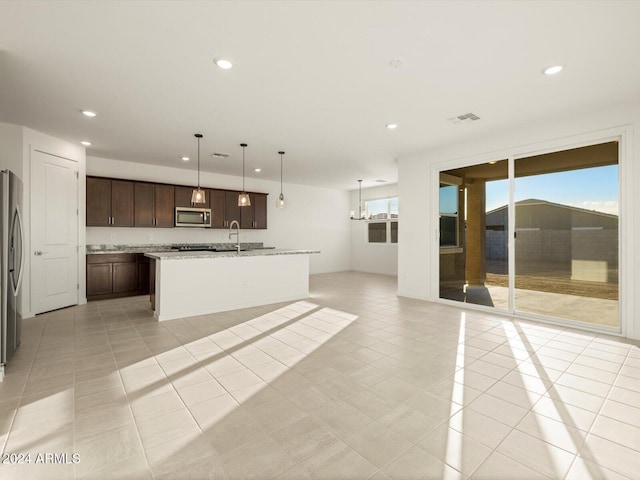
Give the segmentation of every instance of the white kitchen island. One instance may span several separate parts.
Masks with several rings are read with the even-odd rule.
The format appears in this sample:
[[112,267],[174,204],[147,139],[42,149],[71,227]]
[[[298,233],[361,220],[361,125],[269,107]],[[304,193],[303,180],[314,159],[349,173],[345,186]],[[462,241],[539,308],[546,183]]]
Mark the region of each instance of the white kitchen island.
[[241,252],[154,252],[145,254],[155,265],[151,272],[154,277],[151,294],[155,318],[159,321],[169,320],[306,298],[309,296],[309,255],[321,252],[312,250],[296,250],[261,249]]

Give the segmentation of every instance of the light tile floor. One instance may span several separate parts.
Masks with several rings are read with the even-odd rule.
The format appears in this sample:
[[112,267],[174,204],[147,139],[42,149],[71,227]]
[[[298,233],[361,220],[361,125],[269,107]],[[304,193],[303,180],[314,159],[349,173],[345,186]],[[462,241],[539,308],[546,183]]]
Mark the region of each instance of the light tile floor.
[[638,478],[640,467],[640,349],[626,340],[531,322],[516,322],[495,315],[396,297],[396,278],[352,272],[311,276],[311,299],[160,323],[153,321],[146,296],[95,302],[42,315],[24,322],[23,342],[0,386],[0,441],[2,453],[1,479],[376,479],[560,479],[573,480]]

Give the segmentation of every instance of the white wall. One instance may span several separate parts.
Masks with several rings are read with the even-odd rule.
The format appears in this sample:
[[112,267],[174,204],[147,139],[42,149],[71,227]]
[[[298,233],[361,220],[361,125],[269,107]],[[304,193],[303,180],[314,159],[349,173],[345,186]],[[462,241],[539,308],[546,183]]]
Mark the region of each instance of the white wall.
[[640,161],[640,136],[635,133],[640,127],[640,102],[631,105],[578,115],[571,115],[538,125],[522,126],[489,138],[477,139],[429,151],[411,158],[404,158],[399,161],[399,197],[402,203],[402,227],[399,232],[398,294],[404,296],[436,301],[438,296],[437,262],[438,254],[437,223],[437,170],[504,158],[514,155],[566,148],[610,135],[622,134],[620,166],[621,190],[621,240],[620,244],[621,270],[620,274],[622,334],[632,338],[640,338],[640,315],[634,315],[634,301],[640,281],[640,254],[635,254],[640,248],[640,194],[634,186],[640,185],[640,169],[636,166]]
[[85,212],[84,207],[85,189],[85,148],[24,127],[6,124],[0,124],[0,168],[10,168],[21,178],[23,185],[23,211],[25,247],[25,262],[22,289],[22,314],[25,319],[34,315],[31,300],[31,258],[32,254],[31,241],[31,201],[32,191],[30,182],[31,156],[33,151],[37,150],[72,160],[78,163],[79,173],[79,217],[78,242],[80,249],[78,256],[79,303],[85,303],[86,279],[84,255],[85,237]]
[[[350,270],[350,247],[349,191],[313,187],[284,183],[283,190],[287,204],[285,209],[276,209],[275,203],[280,191],[280,183],[250,178],[245,180],[247,191],[268,193],[267,230],[241,230],[241,242],[263,242],[265,246],[273,246],[279,248],[308,249],[319,250],[323,253],[310,256],[310,274]],[[227,229],[97,227],[96,227],[87,227],[87,244],[119,244],[202,243],[229,242]],[[194,186],[196,171],[178,168],[157,166],[88,156],[87,161],[88,175],[167,183]],[[201,185],[214,188],[240,189],[242,185],[241,177],[222,175],[201,171]]]
[[[367,242],[367,221],[351,221],[351,264],[354,271],[392,275],[397,275],[398,269],[398,244],[376,244]],[[362,204],[364,209],[365,201],[396,197],[398,196],[398,184],[391,184],[362,189]],[[358,212],[359,191],[351,191],[351,211]],[[398,229],[402,229],[401,224]]]
[[0,123],[0,170],[8,169],[15,173],[24,183],[24,176],[22,156],[22,146],[23,128],[19,126],[15,125]]

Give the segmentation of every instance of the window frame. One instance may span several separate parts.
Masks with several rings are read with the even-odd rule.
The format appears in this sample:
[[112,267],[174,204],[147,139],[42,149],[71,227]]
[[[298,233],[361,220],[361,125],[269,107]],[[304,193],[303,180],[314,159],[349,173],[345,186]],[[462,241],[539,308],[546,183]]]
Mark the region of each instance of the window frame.
[[[365,229],[366,241],[367,245],[398,245],[398,241],[392,242],[391,231],[391,223],[400,223],[396,217],[392,219],[376,219],[366,220],[367,229]],[[373,242],[369,241],[369,224],[386,224],[386,233],[385,242]]]
[[[442,253],[449,253],[461,251],[460,242],[460,221],[459,217],[460,211],[460,205],[459,190],[461,187],[461,183],[455,183],[451,181],[447,181],[446,179],[440,179],[439,184],[439,190],[444,187],[455,187],[456,193],[456,214],[444,213],[441,210],[440,194],[438,197],[438,212],[439,214],[438,219],[439,247]],[[443,216],[447,218],[455,218],[455,245],[442,245],[442,238],[441,219]]]
[[[399,223],[399,213],[394,217],[392,217],[391,208],[392,200],[398,200],[397,195],[392,197],[374,198],[365,200],[365,222],[367,226],[365,230],[365,243],[368,245],[397,245],[399,241],[392,242],[391,229],[391,223]],[[367,206],[368,202],[382,201],[380,200],[385,200],[387,204],[386,218],[370,218],[370,214],[368,211]],[[369,239],[369,224],[386,224],[385,242],[371,242]],[[398,226],[395,228],[399,228],[399,224]]]

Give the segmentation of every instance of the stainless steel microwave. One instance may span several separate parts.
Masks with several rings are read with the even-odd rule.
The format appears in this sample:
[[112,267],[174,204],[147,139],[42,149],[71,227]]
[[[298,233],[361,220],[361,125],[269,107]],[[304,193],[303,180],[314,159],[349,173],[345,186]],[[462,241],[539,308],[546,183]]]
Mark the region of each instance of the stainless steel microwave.
[[175,227],[192,227],[211,228],[211,209],[207,208],[176,207],[175,212]]

